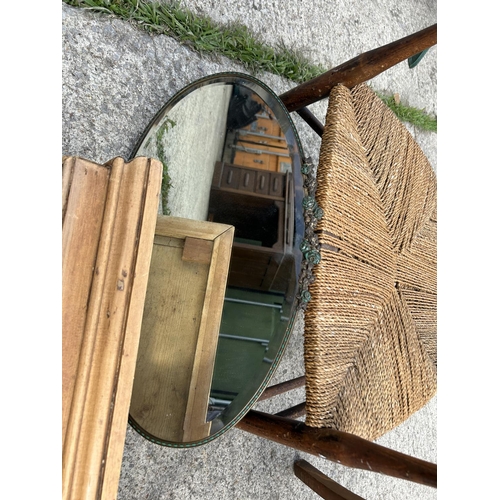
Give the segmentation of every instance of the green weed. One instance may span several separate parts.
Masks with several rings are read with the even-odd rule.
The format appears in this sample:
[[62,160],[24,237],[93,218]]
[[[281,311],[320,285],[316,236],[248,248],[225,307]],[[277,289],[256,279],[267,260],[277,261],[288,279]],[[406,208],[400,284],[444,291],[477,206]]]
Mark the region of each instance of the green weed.
[[422,110],[414,107],[410,107],[396,101],[394,95],[386,96],[378,94],[381,99],[398,117],[401,121],[409,123],[423,130],[428,131],[437,132],[437,118],[429,115]]
[[[311,64],[298,52],[282,47],[276,50],[257,41],[247,28],[241,24],[219,25],[209,18],[195,14],[181,7],[179,3],[167,3],[155,1],[135,0],[64,0],[68,5],[114,15],[122,19],[133,22],[148,32],[167,35],[186,45],[201,54],[212,55],[223,55],[243,65],[250,73],[269,72],[299,83],[309,80],[325,72],[324,68]],[[427,115],[424,111],[394,103],[393,97],[381,97],[400,119],[424,130],[437,131],[437,119]]]
[[174,121],[167,118],[160,128],[158,130],[156,134],[156,146],[158,159],[162,162],[163,166],[162,184],[161,188],[162,202],[162,211],[164,215],[170,215],[170,210],[168,207],[168,198],[170,189],[172,186],[171,179],[168,172],[168,164],[166,157],[163,140],[165,133],[172,127],[176,125]]

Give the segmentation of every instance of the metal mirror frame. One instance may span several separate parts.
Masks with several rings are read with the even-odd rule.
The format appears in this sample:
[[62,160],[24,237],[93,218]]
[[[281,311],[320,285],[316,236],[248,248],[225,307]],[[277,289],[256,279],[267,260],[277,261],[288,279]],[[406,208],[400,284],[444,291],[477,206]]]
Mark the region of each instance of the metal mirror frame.
[[134,158],[147,136],[151,128],[157,124],[162,117],[185,97],[197,89],[212,84],[221,83],[244,86],[257,94],[270,108],[279,122],[286,139],[292,163],[292,172],[294,188],[294,242],[292,246],[292,253],[295,259],[296,272],[295,297],[291,310],[291,315],[276,356],[261,384],[254,395],[235,417],[223,427],[213,434],[199,441],[183,443],[160,440],[146,431],[129,415],[129,423],[133,429],[146,439],[156,444],[168,447],[179,448],[191,448],[208,443],[219,437],[236,425],[253,406],[257,401],[273,376],[280,362],[294,326],[298,310],[308,299],[304,299],[304,288],[300,283],[304,273],[303,256],[304,249],[303,244],[306,230],[304,220],[303,208],[307,202],[304,190],[304,154],[297,131],[288,111],[277,95],[265,84],[253,76],[235,72],[224,72],[215,74],[196,80],[179,91],[159,110],[141,135],[131,154],[130,159]]

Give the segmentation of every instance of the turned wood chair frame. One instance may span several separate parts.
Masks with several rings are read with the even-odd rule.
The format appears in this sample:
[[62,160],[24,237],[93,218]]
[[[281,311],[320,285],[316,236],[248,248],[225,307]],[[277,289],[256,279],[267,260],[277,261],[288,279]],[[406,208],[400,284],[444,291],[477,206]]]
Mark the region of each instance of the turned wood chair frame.
[[[327,428],[312,428],[294,418],[305,415],[305,402],[274,415],[252,410],[237,424],[238,428],[291,447],[350,467],[373,471],[437,488],[437,465],[386,448],[357,436]],[[437,42],[437,24],[409,36],[362,54],[303,84],[281,95],[280,98],[289,112],[296,111],[320,137],[323,132],[323,125],[306,106],[328,97],[331,90],[336,84],[341,84],[350,89],[369,80],[393,66],[434,46]],[[294,464],[294,474],[324,498],[338,498],[351,499],[360,498],[328,478],[305,461],[301,459]],[[262,395],[260,401],[304,385],[305,376],[267,388]]]

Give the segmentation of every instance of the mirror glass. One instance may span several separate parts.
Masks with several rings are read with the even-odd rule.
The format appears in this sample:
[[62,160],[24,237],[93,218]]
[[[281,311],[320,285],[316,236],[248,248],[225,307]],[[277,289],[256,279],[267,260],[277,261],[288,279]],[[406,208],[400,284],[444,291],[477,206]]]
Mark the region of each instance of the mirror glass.
[[[285,108],[273,92],[255,78],[243,74],[225,73],[205,78],[190,85],[177,94],[158,112],[141,137],[131,157],[147,156],[159,159],[165,165],[159,213],[182,218],[210,221],[235,226],[235,231],[206,420],[210,424],[206,436],[193,442],[169,433],[167,420],[164,431],[150,430],[142,411],[131,406],[129,421],[134,428],[149,440],[168,446],[191,446],[209,441],[234,425],[255,402],[267,384],[282,354],[294,321],[302,256],[300,247],[304,234],[302,202],[301,148],[292,122]],[[160,400],[161,410],[165,415],[169,414],[169,400]]]

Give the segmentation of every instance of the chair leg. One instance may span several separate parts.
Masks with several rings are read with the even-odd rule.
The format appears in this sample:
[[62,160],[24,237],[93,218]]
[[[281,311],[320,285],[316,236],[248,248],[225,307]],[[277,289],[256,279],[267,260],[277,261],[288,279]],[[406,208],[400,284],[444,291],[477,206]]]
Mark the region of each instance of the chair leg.
[[350,88],[369,80],[393,66],[429,48],[437,43],[437,23],[425,29],[396,41],[362,54],[311,80],[300,85],[281,95],[280,98],[289,112],[295,111],[327,97],[334,85],[341,84]]
[[304,460],[299,460],[294,463],[294,472],[296,477],[297,477],[325,500],[364,500],[363,498],[353,493],[330,478],[317,469],[308,462]]
[[307,403],[303,402],[294,406],[279,412],[275,414],[277,416],[291,418],[295,419],[304,416],[306,413],[306,404]]
[[237,425],[238,428],[276,442],[341,464],[350,467],[367,470],[422,484],[433,487],[437,487],[437,465],[397,452],[351,434],[326,428],[316,428],[308,427],[305,423],[291,419],[256,411],[251,409]]
[[321,137],[323,136],[324,126],[312,112],[308,108],[304,107],[296,111],[299,116]]
[[265,389],[260,397],[257,401],[262,401],[291,390],[301,387],[305,385],[305,376],[301,376],[294,379],[271,386]]

